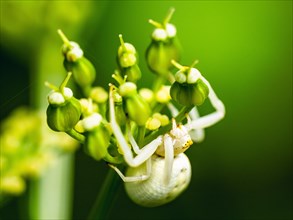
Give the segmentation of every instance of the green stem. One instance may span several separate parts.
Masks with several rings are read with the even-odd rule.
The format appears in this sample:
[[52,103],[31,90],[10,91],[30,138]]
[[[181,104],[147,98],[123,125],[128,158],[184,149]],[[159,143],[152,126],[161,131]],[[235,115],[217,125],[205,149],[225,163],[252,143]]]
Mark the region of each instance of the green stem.
[[64,33],[59,29],[58,28],[57,32],[59,35],[61,39],[66,46],[71,47],[70,41],[68,39]]
[[114,202],[115,195],[117,195],[117,191],[119,187],[121,182],[118,175],[112,170],[109,170],[105,180],[100,190],[96,200],[92,208],[88,217],[88,220],[103,220],[109,213]]
[[125,53],[127,50],[127,49],[124,42],[122,34],[119,34],[120,43]]
[[138,127],[137,140],[138,146],[144,146],[142,145],[141,145],[143,141],[145,134],[146,129],[145,126],[140,126]]
[[168,24],[172,17],[174,12],[175,12],[175,8],[172,7],[172,9],[171,7],[166,17],[163,22],[164,27],[166,27],[167,23]]
[[90,95],[90,94],[92,87],[90,86],[86,86],[82,87],[82,92],[84,96],[85,97],[89,97]]
[[[62,155],[55,160],[54,166],[50,166],[39,179],[31,181],[29,192],[28,204],[29,206],[29,219],[71,219],[72,193],[72,176],[74,160],[74,156],[71,154],[65,154],[67,155]],[[58,65],[60,61],[58,56],[56,56],[56,51],[60,51],[60,43],[52,41],[53,37],[49,35],[43,38],[43,45],[40,49],[38,56],[39,60],[35,60],[36,65],[33,67],[32,78],[35,82],[32,91],[32,102],[33,106],[43,112],[44,112],[48,104],[47,103],[46,97],[48,93],[48,89],[42,84],[46,81],[61,81],[65,78],[60,74],[63,70],[62,66]],[[44,143],[47,141],[44,138]],[[46,138],[50,138],[48,135]]]
[[[142,145],[144,146],[149,143],[160,135],[164,134],[171,130],[172,126],[172,125],[170,122],[169,124],[152,133],[143,140]],[[194,106],[184,106],[180,111],[176,117],[175,118],[176,122],[179,123],[183,121],[185,119],[186,115]]]
[[72,72],[68,72],[66,77],[62,83],[61,84],[59,88],[59,89],[63,94],[63,91],[67,84],[69,80],[72,75]]
[[154,82],[153,87],[153,92],[156,93],[165,82],[166,80],[165,76],[163,76],[159,75]]
[[159,112],[163,111],[161,110],[167,105],[160,103],[156,103],[154,107],[151,109],[153,109],[152,112],[154,113]]
[[82,144],[86,143],[85,142],[85,136],[79,133],[73,129],[70,130],[66,132],[66,133],[78,141]]
[[[71,184],[73,172],[73,154],[66,154],[59,158],[54,162],[56,163],[54,167],[50,167],[42,177],[31,182],[30,194],[29,207],[29,213],[30,219],[71,219],[71,209],[72,193],[71,195],[72,188],[72,184]],[[63,178],[66,177],[66,179]]]

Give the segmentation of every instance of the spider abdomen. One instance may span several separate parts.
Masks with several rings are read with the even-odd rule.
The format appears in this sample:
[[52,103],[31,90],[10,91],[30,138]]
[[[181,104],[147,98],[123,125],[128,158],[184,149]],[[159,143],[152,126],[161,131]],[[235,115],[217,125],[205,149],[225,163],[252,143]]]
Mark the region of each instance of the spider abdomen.
[[[128,195],[134,202],[142,206],[149,207],[154,207],[162,205],[169,202],[173,200],[178,196],[186,189],[189,184],[191,177],[191,167],[190,162],[187,156],[183,153],[174,157],[173,167],[170,181],[167,183],[164,182],[164,172],[165,158],[155,155],[152,156],[152,169],[150,177],[146,181],[128,182],[125,183],[125,188]],[[129,167],[126,173],[127,176],[139,176],[145,173],[145,164],[135,168]]]

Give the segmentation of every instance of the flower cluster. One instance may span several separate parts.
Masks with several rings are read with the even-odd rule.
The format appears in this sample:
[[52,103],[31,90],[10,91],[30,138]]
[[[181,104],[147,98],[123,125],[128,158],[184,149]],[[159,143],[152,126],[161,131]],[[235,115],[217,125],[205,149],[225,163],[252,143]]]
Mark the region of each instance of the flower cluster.
[[[131,199],[138,204],[145,206],[156,206],[164,204],[176,198],[190,183],[191,167],[188,159],[183,153],[194,142],[201,142],[204,136],[203,129],[214,124],[223,118],[225,113],[224,105],[218,98],[209,83],[194,66],[196,62],[189,66],[184,66],[179,63],[181,52],[177,37],[176,27],[170,22],[174,9],[172,8],[162,23],[151,20],[148,20],[155,28],[151,36],[151,42],[146,51],[146,62],[150,71],[157,75],[152,88],[137,88],[136,82],[145,74],[141,72],[138,61],[138,53],[133,44],[124,41],[123,36],[119,35],[120,44],[117,51],[117,67],[114,71],[113,80],[109,85],[109,92],[101,86],[94,86],[96,71],[93,64],[84,56],[84,52],[76,42],[69,41],[62,31],[57,30],[63,41],[62,52],[64,59],[64,66],[68,74],[59,87],[46,83],[52,90],[48,97],[47,122],[52,130],[66,133],[83,144],[87,153],[96,160],[104,160],[118,173],[125,182],[125,187]],[[217,110],[213,113],[200,117],[197,111],[197,107],[204,103],[205,99],[210,99],[212,106]],[[66,86],[72,74],[74,82],[82,89],[83,97],[79,99],[75,98],[71,89]],[[119,170],[126,169],[126,176]],[[177,73],[171,72],[177,68]]]
[[78,145],[78,143],[63,133],[57,133],[46,129],[45,119],[43,114],[24,107],[20,107],[12,112],[10,116],[1,123],[0,132],[1,147],[0,164],[0,192],[1,196],[8,195],[18,195],[23,193],[26,188],[26,179],[36,178],[40,176],[49,166],[53,164],[56,158],[59,154],[71,152],[75,151]]

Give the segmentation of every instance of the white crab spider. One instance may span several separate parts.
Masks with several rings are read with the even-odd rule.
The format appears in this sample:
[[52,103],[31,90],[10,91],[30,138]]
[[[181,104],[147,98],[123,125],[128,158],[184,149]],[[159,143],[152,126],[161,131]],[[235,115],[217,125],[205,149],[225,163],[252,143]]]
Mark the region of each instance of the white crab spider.
[[[166,163],[166,171],[169,171],[165,174],[167,181],[170,177],[170,173],[172,169],[172,161],[174,156],[185,151],[185,145],[191,139],[196,142],[200,142],[204,137],[204,133],[203,129],[216,123],[224,117],[225,113],[225,108],[222,102],[216,95],[208,81],[203,76],[199,75],[198,78],[202,80],[209,88],[209,93],[208,97],[216,111],[207,115],[201,117],[200,118],[195,106],[189,115],[190,117],[187,124],[176,126],[176,121],[172,119],[173,123],[172,130],[164,135],[161,135],[145,146],[140,149],[129,132],[129,136],[130,142],[134,152],[138,155],[134,156],[119,126],[116,121],[114,108],[113,91],[114,87],[111,87],[110,92],[110,123],[113,130],[113,133],[117,140],[119,147],[123,154],[126,163],[131,167],[137,167],[142,164],[148,159],[157,151],[158,154],[165,157]],[[173,117],[177,114],[178,110],[173,106],[169,104],[169,108]],[[129,180],[126,176],[123,180],[127,182]],[[134,177],[129,181],[136,181]],[[141,178],[140,176],[137,180]]]
[[[175,119],[172,119],[172,129],[164,135],[161,135],[145,146],[140,149],[130,132],[128,134],[129,141],[136,155],[134,156],[119,126],[116,121],[114,108],[113,91],[114,87],[110,89],[110,122],[114,135],[118,141],[119,147],[123,154],[126,163],[130,166],[126,172],[126,177],[117,167],[110,165],[119,175],[125,183],[125,187],[128,194],[133,201],[144,206],[154,206],[161,205],[170,201],[177,197],[186,188],[190,181],[191,175],[191,168],[189,160],[183,152],[192,145],[192,141],[199,142],[204,139],[204,128],[213,125],[224,117],[225,109],[223,104],[216,95],[207,80],[200,76],[209,88],[209,98],[213,107],[216,109],[216,112],[200,117],[195,106],[189,114],[187,125],[177,125]],[[178,111],[171,103],[168,107],[173,117],[177,115]]]
[[[177,124],[174,118],[172,120],[172,129],[168,132],[157,137],[148,144],[140,149],[130,131],[128,137],[132,150],[129,146],[118,124],[117,124],[115,115],[113,94],[114,86],[110,87],[110,122],[114,135],[118,142],[118,146],[124,157],[125,161],[129,166],[125,176],[116,166],[109,165],[115,170],[125,183],[125,188],[129,195],[136,203],[147,206],[156,206],[170,201],[180,194],[187,186],[190,180],[191,174],[191,168],[189,159],[182,153],[192,145],[192,140],[195,142],[201,142],[204,138],[204,128],[208,127],[216,123],[224,117],[225,113],[225,108],[223,103],[216,95],[208,81],[199,73],[191,80],[195,81],[200,79],[206,84],[209,90],[208,98],[216,111],[207,115],[200,117],[196,108],[192,109],[187,118],[189,122],[185,125]],[[178,110],[171,104],[167,104],[173,118],[178,114]],[[176,168],[183,164],[185,165],[179,169],[188,171],[182,177]],[[139,196],[140,189],[148,197]],[[179,191],[177,180],[182,183]],[[155,190],[158,186],[161,193],[159,193]],[[132,148],[136,155],[133,155]],[[140,171],[145,169],[144,173]],[[148,193],[145,189],[149,189]]]

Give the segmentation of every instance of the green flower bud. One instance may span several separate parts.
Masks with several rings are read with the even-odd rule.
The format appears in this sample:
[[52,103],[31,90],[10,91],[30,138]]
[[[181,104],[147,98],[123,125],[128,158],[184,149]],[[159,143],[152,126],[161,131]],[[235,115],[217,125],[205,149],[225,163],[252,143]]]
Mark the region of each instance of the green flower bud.
[[71,75],[70,71],[67,76],[59,88],[56,87],[48,83],[45,84],[52,88],[53,92],[50,93],[48,97],[49,105],[46,112],[47,116],[47,123],[50,128],[55,131],[68,131],[72,129],[79,120],[81,115],[81,107],[80,103],[77,99],[73,97],[73,93],[70,89],[65,87]]
[[180,64],[173,60],[172,59],[172,64],[178,68],[180,70],[176,73],[175,78],[176,81],[172,84],[170,91],[170,94],[173,100],[174,100],[180,104],[187,106],[191,106],[194,105],[198,106],[202,104],[208,96],[209,92],[208,86],[201,80],[201,75],[199,71],[192,67],[199,61],[195,61],[190,67],[180,65]]
[[137,87],[134,83],[130,82],[127,82],[123,84],[119,87],[119,94],[123,97],[130,97],[137,94]]
[[80,119],[74,127],[74,131],[75,130],[79,133],[84,133],[85,132],[85,128],[84,130],[82,119],[81,121]]
[[167,75],[172,68],[171,60],[179,60],[180,58],[180,47],[178,41],[174,38],[175,39],[170,39],[166,42],[159,41],[159,42],[153,40],[147,49],[146,54],[146,58],[147,64],[150,70],[159,75]]
[[118,49],[118,63],[122,68],[126,68],[135,65],[137,61],[137,55],[135,47],[131,44],[129,43],[125,43],[121,34],[120,33],[119,37],[121,45],[120,46]]
[[90,93],[90,98],[94,101],[98,103],[105,103],[108,99],[108,94],[104,88],[102,87],[96,87],[92,88],[92,89]]
[[174,12],[174,9],[171,9],[165,20],[164,20],[162,24],[152,20],[148,21],[156,27],[152,34],[152,41],[148,48],[147,47],[146,56],[147,64],[150,70],[157,74],[162,75],[167,75],[172,67],[171,60],[179,60],[180,56],[180,46],[178,41],[176,37],[176,27],[172,24],[168,23],[171,17]]
[[47,123],[50,128],[55,131],[68,131],[72,129],[79,120],[81,115],[81,107],[79,101],[75,98],[73,97],[64,104],[59,106],[53,105],[49,105],[46,112],[47,116]]
[[123,84],[119,87],[119,92],[122,97],[124,97],[124,104],[125,112],[131,120],[135,121],[139,126],[144,126],[149,117],[151,113],[151,111],[150,107],[146,101],[139,95],[137,93],[137,88],[135,84],[131,82],[127,82]]
[[160,121],[161,125],[161,126],[165,126],[165,125],[169,124],[169,119],[167,115],[163,115],[159,113],[155,113],[154,112],[153,117],[158,119]]
[[153,131],[154,130],[158,129],[161,125],[161,124],[160,120],[154,117],[152,117],[148,119],[146,123],[146,128]]
[[96,71],[93,65],[89,60],[84,57],[82,57],[73,62],[69,61],[66,58],[64,61],[64,63],[63,63],[66,70],[72,72],[76,83],[81,87],[85,87],[92,86],[90,85],[94,82],[96,74]]
[[81,110],[82,114],[84,117],[87,116],[91,115],[94,112],[98,112],[99,110],[98,106],[97,104],[92,102],[92,99],[88,98],[90,99],[81,98],[80,100],[79,98],[79,101],[81,105]]
[[110,143],[110,136],[109,132],[104,126],[100,125],[90,132],[88,132],[85,145],[90,155],[97,160],[100,160],[104,158],[108,153],[107,148],[109,147]]
[[173,84],[171,87],[170,94],[173,100],[174,100],[180,104],[185,106],[189,106],[194,105],[198,106],[202,104],[208,96],[209,90],[205,83],[201,80],[198,80],[195,84],[191,84],[175,82]]
[[96,74],[95,68],[91,62],[83,56],[83,52],[79,45],[75,42],[69,41],[62,31],[58,29],[58,34],[59,34],[64,43],[62,47],[62,52],[65,58],[63,63],[65,68],[68,72],[72,72],[75,80],[77,84],[81,87],[89,87],[94,82]]
[[86,141],[85,145],[87,149],[89,154],[93,157],[98,160],[102,159],[107,153],[107,149],[110,144],[110,136],[111,136],[109,132],[102,123],[101,124],[103,118],[102,117],[99,113],[92,113],[92,114],[86,117],[81,120],[81,124],[84,130],[87,132]]
[[155,113],[152,115],[153,116],[149,118],[146,123],[146,128],[150,130],[155,130],[162,126],[165,126],[169,124],[169,119],[167,115],[163,115],[159,113]]
[[136,64],[130,67],[126,68],[125,68],[121,71],[123,75],[123,76],[127,76],[127,81],[133,82],[137,82],[141,77],[141,71],[138,65]]
[[156,101],[160,103],[167,103],[171,100],[170,93],[170,86],[162,85],[156,94]]
[[64,56],[66,59],[67,60],[71,62],[74,62],[80,58],[83,57],[83,51],[80,47],[76,42],[70,41],[70,45],[69,46],[64,44],[62,48],[62,52]]
[[120,33],[119,37],[121,45],[120,46],[118,49],[118,57],[120,57],[124,54],[126,53],[129,54],[136,54],[136,50],[134,46],[133,45],[129,43],[125,43],[121,34]]
[[102,122],[102,117],[101,115],[97,113],[93,113],[93,114],[83,119],[81,122],[86,132],[86,140],[85,144],[87,152],[91,155],[94,159],[99,160],[103,159],[104,160],[111,163],[121,163],[122,161],[122,156],[118,152],[113,150],[110,146],[110,142],[111,136],[110,130]]
[[139,126],[144,126],[149,117],[151,113],[150,107],[149,106],[146,102],[146,101],[142,99],[139,95],[136,95],[126,98],[125,103],[125,110],[131,120],[135,121]]
[[141,72],[139,67],[138,66],[138,56],[134,46],[133,45],[129,43],[125,43],[123,39],[121,33],[119,36],[121,45],[118,49],[117,61],[119,68],[120,71],[123,77],[127,75],[127,81],[134,82],[141,78]]
[[121,67],[124,68],[130,67],[136,64],[137,60],[135,54],[129,53],[130,54],[125,53],[123,54],[119,57],[119,62]]
[[139,90],[139,95],[150,104],[154,99],[154,94],[152,90],[147,88],[143,88]]
[[83,119],[82,120],[82,125],[84,129],[84,130],[89,131],[91,131],[95,129],[100,125],[102,120],[102,116],[98,113],[92,113],[92,114],[88,116]]

